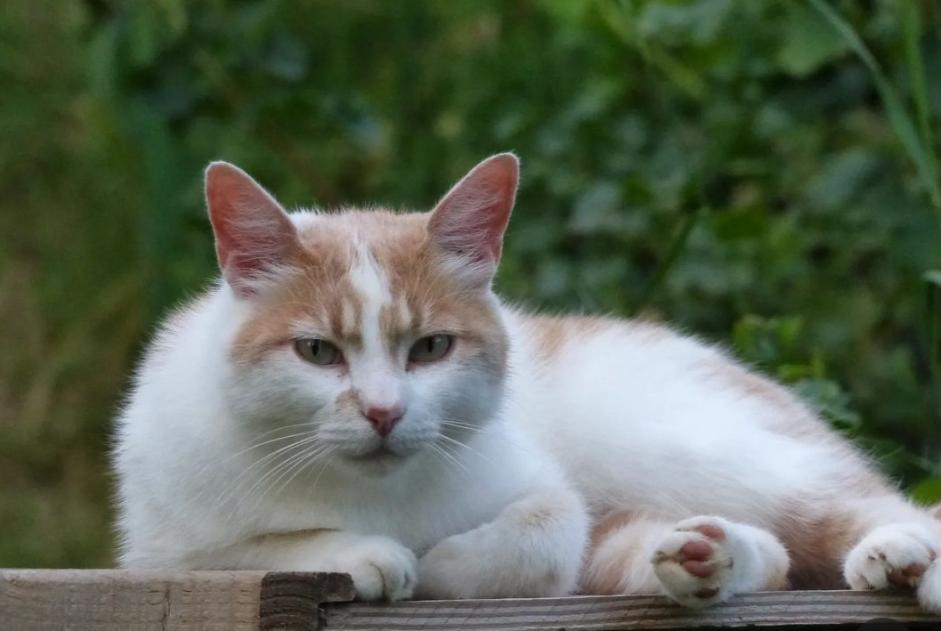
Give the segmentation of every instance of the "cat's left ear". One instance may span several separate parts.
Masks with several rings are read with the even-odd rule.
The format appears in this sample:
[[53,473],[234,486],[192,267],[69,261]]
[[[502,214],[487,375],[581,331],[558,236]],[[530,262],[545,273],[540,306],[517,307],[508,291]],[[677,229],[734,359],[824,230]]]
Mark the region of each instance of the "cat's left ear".
[[208,166],[205,176],[205,188],[208,210],[215,238],[218,263],[225,279],[242,296],[252,294],[252,280],[280,265],[288,264],[299,247],[295,227],[279,203],[242,169],[225,162],[213,162]]
[[446,254],[463,260],[473,269],[479,271],[479,277],[488,284],[495,273],[502,250],[502,241],[514,203],[519,177],[519,160],[511,153],[503,153],[489,157],[477,165],[449,191],[433,210],[429,223],[429,232],[433,240]]

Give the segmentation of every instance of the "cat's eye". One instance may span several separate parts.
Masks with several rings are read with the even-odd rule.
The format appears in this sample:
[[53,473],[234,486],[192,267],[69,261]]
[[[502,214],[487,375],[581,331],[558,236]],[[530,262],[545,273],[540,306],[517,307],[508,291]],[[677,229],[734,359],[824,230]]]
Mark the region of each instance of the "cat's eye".
[[316,338],[295,339],[294,345],[295,351],[301,358],[310,363],[323,366],[339,364],[344,360],[341,351],[333,344],[325,340]]
[[420,338],[411,348],[409,354],[409,361],[417,363],[427,363],[437,361],[447,355],[454,343],[454,337],[446,334],[437,334]]

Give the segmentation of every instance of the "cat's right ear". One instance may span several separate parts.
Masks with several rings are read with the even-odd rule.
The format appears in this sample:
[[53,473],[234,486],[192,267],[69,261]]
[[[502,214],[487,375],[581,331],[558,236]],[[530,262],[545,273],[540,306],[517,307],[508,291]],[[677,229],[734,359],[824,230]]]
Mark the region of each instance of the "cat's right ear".
[[288,263],[298,244],[295,227],[279,203],[243,170],[229,163],[219,161],[210,163],[205,174],[205,191],[208,210],[215,238],[217,259],[225,280],[241,295],[252,294],[251,280],[271,268]]
[[489,285],[497,268],[501,254],[503,237],[513,206],[519,178],[519,160],[511,153],[502,153],[490,157],[478,164],[448,192],[432,211],[428,227],[430,235],[440,248],[452,258],[463,262],[463,269],[470,272],[474,282]]

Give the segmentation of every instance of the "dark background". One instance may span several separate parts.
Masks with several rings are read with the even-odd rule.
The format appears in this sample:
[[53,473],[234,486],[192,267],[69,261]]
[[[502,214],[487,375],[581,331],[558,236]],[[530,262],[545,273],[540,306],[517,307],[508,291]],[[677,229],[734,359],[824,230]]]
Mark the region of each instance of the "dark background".
[[0,23],[0,566],[100,567],[111,563],[111,483],[106,466],[111,420],[132,365],[157,318],[205,285],[216,269],[202,198],[202,171],[209,159],[229,159],[250,171],[288,206],[380,203],[424,210],[475,162],[496,151],[515,150],[523,160],[523,180],[497,286],[509,298],[537,308],[655,316],[733,347],[742,358],[789,383],[870,452],[921,501],[941,500],[941,340],[941,194],[936,157],[941,110],[941,14],[935,1],[598,1],[540,0],[416,2],[4,0]]

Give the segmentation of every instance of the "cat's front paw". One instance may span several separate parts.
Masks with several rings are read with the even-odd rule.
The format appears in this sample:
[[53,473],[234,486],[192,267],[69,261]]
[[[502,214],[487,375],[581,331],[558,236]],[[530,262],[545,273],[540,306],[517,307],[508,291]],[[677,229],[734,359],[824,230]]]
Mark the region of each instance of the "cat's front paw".
[[501,562],[497,559],[487,559],[475,541],[474,531],[464,534],[448,537],[436,545],[419,560],[419,585],[416,591],[416,599],[445,599],[482,598],[486,597],[481,579],[486,573],[486,567]]
[[676,528],[661,541],[654,553],[652,560],[657,577],[668,595],[684,606],[698,608],[708,606],[726,599],[733,594],[733,570],[735,561],[729,539],[731,527],[729,523],[719,517],[699,517],[677,523]]
[[[513,533],[504,533],[501,538],[499,531],[486,526],[476,530],[447,538],[432,548],[419,562],[419,583],[415,598],[429,599],[505,598],[558,596],[567,593],[574,584],[579,555],[551,549],[547,541],[545,549],[531,549],[522,559],[513,545]],[[566,557],[572,557],[573,561],[567,564]]]
[[417,560],[412,551],[391,539],[383,537],[370,537],[361,539],[344,551],[342,558],[338,560],[339,571],[351,574],[358,599],[367,601],[382,600],[395,601],[411,597],[417,582]]
[[938,559],[941,542],[937,531],[920,523],[889,524],[876,529],[866,536],[848,555],[844,567],[844,578],[853,589],[885,589],[891,587],[915,589],[920,603],[926,609],[933,612],[941,612],[941,563]]

